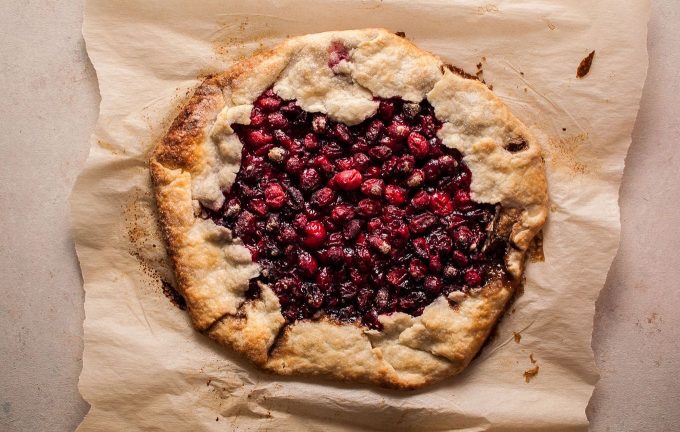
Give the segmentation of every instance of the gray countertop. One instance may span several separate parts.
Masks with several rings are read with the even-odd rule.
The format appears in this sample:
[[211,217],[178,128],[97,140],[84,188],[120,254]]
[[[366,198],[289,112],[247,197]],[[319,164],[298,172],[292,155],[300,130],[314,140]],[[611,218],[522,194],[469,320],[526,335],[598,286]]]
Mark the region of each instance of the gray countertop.
[[[0,18],[0,68],[0,116],[2,128],[0,151],[0,278],[3,295],[0,314],[0,431],[73,431],[89,408],[76,391],[82,353],[83,290],[68,220],[68,198],[75,179],[86,158],[99,103],[96,76],[88,60],[81,34],[82,2],[4,0]],[[593,345],[602,375],[588,409],[593,431],[675,431],[680,427],[680,254],[676,250],[680,244],[680,98],[680,2],[676,0],[653,0],[648,42],[650,67],[621,189],[622,244],[597,304]]]

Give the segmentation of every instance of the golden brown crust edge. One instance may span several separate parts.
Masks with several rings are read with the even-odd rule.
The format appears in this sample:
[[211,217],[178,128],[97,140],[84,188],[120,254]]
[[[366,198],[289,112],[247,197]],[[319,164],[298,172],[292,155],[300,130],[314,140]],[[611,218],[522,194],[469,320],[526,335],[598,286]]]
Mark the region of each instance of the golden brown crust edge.
[[[202,228],[200,237],[192,236],[195,226],[208,223],[194,216],[191,186],[192,174],[200,170],[202,162],[201,143],[206,139],[207,129],[223,107],[229,84],[260,64],[278,56],[286,56],[286,48],[279,47],[267,53],[254,57],[219,76],[208,78],[200,85],[151,157],[150,166],[161,226],[177,276],[180,291],[185,298],[195,327],[220,343],[231,347],[265,369],[284,375],[298,374],[331,376],[341,380],[370,382],[393,388],[408,389],[416,388],[462,371],[475,356],[514,293],[514,283],[497,280],[461,299],[452,299],[459,304],[453,308],[442,297],[427,308],[422,317],[414,318],[401,313],[384,319],[385,332],[378,332],[351,325],[339,325],[328,322],[298,322],[286,327],[279,311],[278,299],[267,287],[263,287],[261,299],[243,304],[245,275],[258,271],[256,266],[243,260],[239,263],[241,279],[230,286],[230,296],[223,296],[218,286],[203,286],[204,275],[226,265],[227,269],[235,263],[233,254],[225,258],[220,252],[234,243],[230,233],[212,227]],[[533,224],[527,243],[546,219],[543,215],[543,220]],[[531,181],[545,190],[545,179],[541,174]]]

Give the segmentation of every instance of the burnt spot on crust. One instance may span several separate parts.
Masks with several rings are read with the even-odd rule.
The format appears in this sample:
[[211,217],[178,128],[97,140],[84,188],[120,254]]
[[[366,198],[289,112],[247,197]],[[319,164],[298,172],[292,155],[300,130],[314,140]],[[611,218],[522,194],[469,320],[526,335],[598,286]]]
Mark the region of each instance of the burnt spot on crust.
[[406,37],[406,33],[402,31],[397,31],[399,32],[395,32],[395,36],[396,35],[400,37],[404,38]]
[[591,68],[595,53],[594,49],[592,52],[581,61],[577,69],[576,77],[580,79],[586,76],[589,72]]
[[510,141],[505,148],[505,149],[511,153],[517,153],[525,150],[528,149],[528,145],[525,139],[518,139],[516,140]]
[[164,166],[171,169],[192,167],[198,159],[197,154],[200,147],[197,143],[203,138],[204,129],[216,114],[223,101],[222,91],[217,78],[212,77],[205,80],[196,90],[185,107],[174,120],[161,145],[156,148],[155,159]]

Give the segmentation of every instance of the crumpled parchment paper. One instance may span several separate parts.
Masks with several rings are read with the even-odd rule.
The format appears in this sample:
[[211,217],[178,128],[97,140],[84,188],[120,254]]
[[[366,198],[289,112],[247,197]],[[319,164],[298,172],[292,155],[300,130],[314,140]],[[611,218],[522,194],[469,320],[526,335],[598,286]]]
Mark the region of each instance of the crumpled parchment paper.
[[[83,366],[79,390],[92,407],[79,431],[132,430],[367,430],[579,430],[587,428],[585,408],[598,377],[590,345],[595,301],[617,248],[619,235],[618,190],[647,67],[646,38],[649,2],[524,0],[485,2],[463,0],[257,1],[122,1],[88,0],[83,31],[88,51],[97,72],[102,100],[89,158],[74,188],[72,199],[74,232],[86,291]],[[377,26],[403,32],[418,45],[483,78],[522,121],[533,129],[544,147],[552,207],[544,238],[545,261],[529,264],[525,288],[482,353],[462,375],[415,392],[398,392],[367,386],[296,377],[283,378],[262,373],[242,359],[192,330],[187,315],[163,295],[164,281],[173,283],[156,225],[146,161],[150,152],[203,75],[223,69],[254,51],[268,47],[287,35]],[[592,50],[597,52],[589,75],[576,79],[577,64]]]

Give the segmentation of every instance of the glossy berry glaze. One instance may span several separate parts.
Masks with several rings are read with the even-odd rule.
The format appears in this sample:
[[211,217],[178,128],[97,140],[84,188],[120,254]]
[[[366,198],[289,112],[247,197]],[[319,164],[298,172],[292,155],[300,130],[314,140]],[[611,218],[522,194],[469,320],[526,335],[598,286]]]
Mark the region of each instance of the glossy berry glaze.
[[382,328],[377,315],[399,311],[416,316],[439,295],[480,286],[494,273],[502,273],[504,247],[487,247],[487,229],[495,214],[494,206],[470,201],[471,175],[457,150],[446,148],[435,135],[442,123],[435,118],[433,108],[427,101],[417,104],[405,102],[397,98],[382,100],[376,115],[355,126],[333,122],[322,114],[305,112],[292,101],[283,101],[269,89],[255,101],[250,125],[233,125],[243,145],[241,168],[222,208],[204,213],[216,223],[232,229],[251,252],[253,260],[262,266],[262,274],[251,282],[248,294],[251,298],[259,295],[257,280],[270,285],[280,300],[283,315],[289,322],[323,316],[342,321],[358,321],[372,328]]

